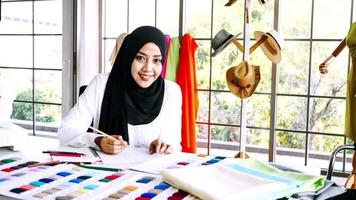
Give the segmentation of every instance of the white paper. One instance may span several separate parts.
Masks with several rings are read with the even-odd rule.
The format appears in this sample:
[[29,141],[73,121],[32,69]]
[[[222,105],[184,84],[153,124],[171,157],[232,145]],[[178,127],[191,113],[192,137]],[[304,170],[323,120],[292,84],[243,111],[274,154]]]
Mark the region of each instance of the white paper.
[[145,162],[158,157],[163,156],[159,154],[149,154],[148,150],[145,148],[139,148],[129,147],[123,151],[119,153],[114,155],[108,154],[98,151],[98,153],[102,161],[102,163],[108,166],[113,166],[118,167],[122,169],[127,169],[134,165]]

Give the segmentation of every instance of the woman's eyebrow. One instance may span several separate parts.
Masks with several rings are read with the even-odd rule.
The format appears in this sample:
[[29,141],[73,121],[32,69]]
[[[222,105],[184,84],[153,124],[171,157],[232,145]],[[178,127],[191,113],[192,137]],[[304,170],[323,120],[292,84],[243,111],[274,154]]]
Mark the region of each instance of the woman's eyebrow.
[[[145,52],[140,51],[136,54],[142,54],[143,56],[147,56],[147,54],[143,53]],[[153,57],[162,57],[162,55],[160,54],[156,54],[158,55],[154,55]]]

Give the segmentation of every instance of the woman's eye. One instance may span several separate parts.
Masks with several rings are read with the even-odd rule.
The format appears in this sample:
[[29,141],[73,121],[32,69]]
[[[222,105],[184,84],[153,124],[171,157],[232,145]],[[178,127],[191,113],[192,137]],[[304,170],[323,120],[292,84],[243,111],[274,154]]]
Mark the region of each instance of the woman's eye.
[[162,59],[154,59],[154,62],[157,63],[162,63]]
[[144,60],[144,57],[140,55],[136,55],[135,59],[140,61]]

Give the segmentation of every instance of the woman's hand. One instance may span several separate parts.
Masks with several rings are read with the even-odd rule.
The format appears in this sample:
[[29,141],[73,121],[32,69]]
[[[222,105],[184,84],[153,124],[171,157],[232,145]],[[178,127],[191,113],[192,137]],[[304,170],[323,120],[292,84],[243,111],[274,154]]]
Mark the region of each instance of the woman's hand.
[[[105,136],[101,136],[96,138],[95,141],[101,150],[103,152],[109,154],[116,154],[121,152],[128,146],[126,141],[123,140],[122,136],[118,135],[111,135],[112,137]],[[113,139],[114,138],[116,139]]]
[[164,154],[168,154],[172,153],[172,149],[171,145],[168,144],[159,139],[155,139],[157,140],[152,141],[149,147],[149,152],[150,154],[157,153]]

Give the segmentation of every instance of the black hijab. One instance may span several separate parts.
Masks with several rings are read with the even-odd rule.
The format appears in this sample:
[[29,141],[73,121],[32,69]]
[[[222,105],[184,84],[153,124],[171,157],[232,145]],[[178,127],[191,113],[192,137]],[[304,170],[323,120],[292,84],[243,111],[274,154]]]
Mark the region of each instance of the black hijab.
[[131,66],[134,59],[140,49],[147,43],[152,42],[159,47],[162,57],[162,62],[164,64],[166,48],[166,43],[164,34],[157,28],[150,26],[143,26],[136,29],[131,33],[126,36],[119,51],[114,64],[107,81],[100,113],[99,129],[109,134],[118,134],[122,136],[125,141],[129,142],[128,132],[128,128],[127,124],[137,125],[150,123],[157,117],[160,112],[164,95],[164,80],[161,76],[156,80],[147,88],[141,88],[134,80],[131,73]]

